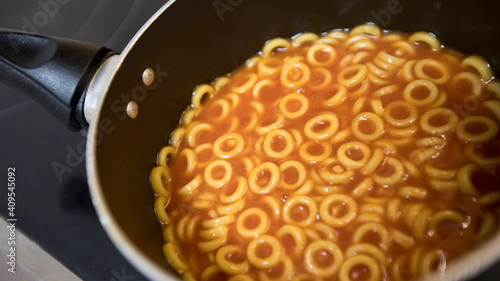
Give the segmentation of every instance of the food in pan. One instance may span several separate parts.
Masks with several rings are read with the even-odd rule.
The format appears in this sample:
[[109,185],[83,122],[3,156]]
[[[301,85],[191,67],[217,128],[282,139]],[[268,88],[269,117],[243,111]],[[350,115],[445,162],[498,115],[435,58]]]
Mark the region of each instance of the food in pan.
[[468,252],[498,230],[500,198],[500,85],[486,61],[477,56],[465,56],[444,47],[434,35],[424,32],[411,34],[383,31],[373,24],[364,24],[349,30],[335,30],[324,34],[302,33],[290,39],[276,38],[267,42],[261,52],[232,73],[195,88],[191,106],[184,112],[179,125],[171,134],[170,142],[158,154],[158,166],[151,170],[151,181],[155,195],[154,209],[162,226],[165,243],[162,249],[170,265],[186,280],[406,280],[446,269],[450,261]]

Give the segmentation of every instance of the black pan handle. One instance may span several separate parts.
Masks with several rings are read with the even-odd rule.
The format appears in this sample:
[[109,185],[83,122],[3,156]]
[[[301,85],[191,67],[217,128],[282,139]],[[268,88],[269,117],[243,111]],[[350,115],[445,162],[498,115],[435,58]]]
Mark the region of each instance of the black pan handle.
[[0,82],[24,92],[47,109],[68,128],[74,131],[78,131],[83,127],[88,125],[83,114],[83,94],[99,66],[113,53],[105,47],[69,39],[24,33],[0,28]]

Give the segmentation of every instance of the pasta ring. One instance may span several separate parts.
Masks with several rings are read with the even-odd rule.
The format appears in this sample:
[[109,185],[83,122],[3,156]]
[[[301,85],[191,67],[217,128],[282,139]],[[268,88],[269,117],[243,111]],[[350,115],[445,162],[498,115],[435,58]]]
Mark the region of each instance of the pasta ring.
[[[267,215],[263,210],[259,208],[254,207],[245,210],[240,214],[237,220],[236,225],[236,229],[238,233],[242,236],[246,238],[254,238],[266,232],[269,226],[269,219]],[[249,225],[248,220],[251,220]]]
[[[307,270],[315,276],[320,277],[327,277],[331,276],[337,272],[341,267],[344,257],[344,256],[340,248],[334,243],[330,241],[326,240],[318,240],[309,244],[306,248],[303,255],[304,257],[303,259]],[[333,259],[331,265],[323,267],[318,264],[314,257],[316,252],[323,251],[328,253]]]
[[264,46],[262,50],[262,54],[266,57],[270,56],[273,51],[277,49],[286,49],[290,47],[291,45],[290,41],[286,39],[282,38],[274,38],[274,39],[267,41]]
[[[279,241],[275,237],[265,234],[254,239],[248,244],[247,251],[247,257],[249,262],[254,266],[260,269],[266,269],[271,268],[279,264],[282,258],[283,254],[283,249]],[[258,253],[259,245],[266,244],[270,246],[271,252],[267,256],[263,257]]]
[[418,115],[418,111],[416,106],[407,101],[401,101],[394,101],[387,105],[383,113],[384,118],[386,122],[395,127],[401,128],[409,126],[414,123],[417,119]]
[[[309,105],[309,101],[304,95],[297,93],[290,93],[285,96],[280,100],[279,104],[279,108],[284,117],[291,119],[295,119],[302,116],[307,112]],[[297,108],[295,104],[299,103],[301,105]]]
[[[408,83],[404,90],[403,95],[404,99],[413,104],[419,106],[423,106],[428,105],[435,101],[438,97],[438,87],[431,81],[423,79],[418,79],[412,81]],[[428,92],[426,96],[421,97],[422,94],[417,92],[417,97],[413,96],[417,88],[425,88]]]
[[[314,141],[309,141],[300,146],[299,151],[299,155],[303,160],[308,162],[309,163],[315,163],[320,162],[324,160],[330,155],[331,155],[332,149],[332,145],[326,142]],[[316,153],[317,151],[316,146],[321,146],[322,151],[317,154],[314,154],[309,151],[311,149],[315,150]]]
[[[275,129],[268,132],[263,141],[262,147],[267,156],[280,159],[287,157],[294,149],[294,140],[291,134],[285,130],[281,129]],[[276,138],[279,138],[283,141],[277,141]],[[279,144],[284,141],[286,144]]]
[[288,199],[284,204],[282,214],[283,220],[285,223],[289,223],[296,224],[302,227],[306,227],[312,223],[316,220],[317,212],[317,206],[314,200],[306,196],[293,196]]
[[[461,120],[457,125],[456,132],[459,138],[464,142],[470,143],[474,144],[483,143],[495,137],[499,131],[499,127],[497,123],[493,120],[487,117],[483,116],[468,116]],[[470,129],[474,130],[471,132],[468,130]]]
[[352,179],[354,175],[354,171],[350,169],[344,169],[339,163],[337,159],[330,157],[321,162],[318,168],[318,172],[320,177],[325,181],[331,184],[343,184]]
[[358,85],[362,82],[364,81],[367,76],[368,72],[368,70],[366,66],[361,64],[356,64],[346,68],[339,72],[337,76],[337,80],[339,83],[348,87],[354,87]]
[[239,246],[235,245],[226,245],[217,250],[215,259],[216,263],[221,270],[229,274],[234,275],[244,273],[249,269],[250,265],[247,259],[237,263],[229,260],[228,256],[234,255],[235,251],[237,253],[236,255],[244,256],[244,249]]
[[360,254],[355,256],[349,257],[343,263],[339,273],[339,281],[348,281],[352,280],[350,276],[350,271],[355,267],[362,265],[366,266],[371,276],[366,280],[371,281],[375,281],[380,280],[382,276],[381,271],[378,264],[376,260],[370,256],[364,254]]
[[[428,58],[420,60],[416,63],[414,67],[414,71],[417,77],[422,79],[426,79],[431,81],[437,84],[442,84],[448,81],[450,77],[450,74],[448,70],[442,63],[438,61],[433,59]],[[428,68],[431,67],[439,71],[440,77],[435,77],[435,75],[430,75],[426,72],[426,68]]]
[[[232,167],[228,161],[220,159],[214,161],[207,165],[204,172],[204,178],[206,183],[211,187],[218,188],[225,184],[230,180],[232,173]],[[216,167],[221,167],[224,171],[221,177],[220,174],[216,169]],[[217,175],[214,177],[214,173]]]
[[[337,116],[333,113],[329,112],[325,112],[318,115],[312,118],[307,121],[304,127],[304,134],[309,138],[315,140],[326,140],[332,138],[337,132],[339,128],[339,122]],[[318,124],[322,125],[322,129],[318,130],[314,127]]]
[[290,88],[297,88],[309,81],[311,73],[310,68],[305,64],[301,62],[286,62],[283,66],[280,77],[280,80],[283,85]]
[[[257,166],[249,173],[248,182],[250,188],[254,193],[259,194],[269,193],[271,191],[281,182],[281,171],[277,165],[271,162],[264,162]],[[267,181],[264,185],[259,184],[259,179],[257,178],[265,172],[269,173]]]
[[[339,162],[346,167],[353,169],[361,169],[366,165],[369,160],[371,155],[371,151],[366,144],[359,142],[348,142],[343,144],[338,148],[337,153],[337,157]],[[351,158],[353,154],[353,149],[358,151],[362,154],[360,158],[359,155],[354,155],[355,159]]]
[[242,136],[236,133],[226,133],[215,140],[213,147],[213,151],[216,156],[223,159],[232,158],[236,156],[243,151],[245,143]]
[[[328,66],[332,64],[335,60],[336,58],[336,52],[334,48],[330,45],[322,43],[317,43],[310,47],[307,53],[307,59],[310,64],[317,66]],[[328,54],[328,58],[319,60],[317,53],[319,52]],[[324,55],[323,54],[319,57],[323,57]]]
[[[294,160],[289,160],[284,162],[279,166],[282,176],[281,187],[287,190],[295,190],[301,186],[303,185],[307,178],[306,170],[304,166],[301,162]],[[297,179],[292,183],[287,180],[288,177],[286,171],[290,169],[295,170],[296,170],[298,175],[297,174]]]
[[[380,116],[372,112],[363,112],[355,116],[351,124],[351,129],[353,134],[359,139],[365,141],[373,141],[377,139],[384,134],[384,122]],[[368,128],[361,126],[361,122],[371,122],[372,125]]]
[[[429,110],[423,114],[420,120],[420,125],[422,129],[426,132],[430,134],[437,135],[441,135],[446,134],[454,130],[459,122],[459,119],[456,113],[450,109],[446,108],[434,108]],[[435,125],[436,121],[438,123]],[[439,118],[439,120],[435,119]]]
[[[331,225],[334,227],[342,227],[347,225],[352,222],[355,218],[357,214],[357,205],[355,201],[350,197],[346,195],[340,194],[333,194],[326,197],[322,202],[319,209],[320,218],[326,223]],[[334,208],[334,204],[345,205],[348,209],[342,216],[338,217],[336,215],[337,210]]]

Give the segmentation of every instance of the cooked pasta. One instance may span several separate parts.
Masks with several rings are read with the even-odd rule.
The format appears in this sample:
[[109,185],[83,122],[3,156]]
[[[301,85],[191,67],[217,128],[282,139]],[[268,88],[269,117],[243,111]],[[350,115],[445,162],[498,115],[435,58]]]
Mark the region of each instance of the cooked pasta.
[[285,130],[279,129],[274,129],[269,132],[265,137],[262,144],[264,152],[266,153],[266,155],[272,158],[281,158],[279,159],[286,158],[294,149],[294,142],[293,138],[291,134]]
[[284,223],[295,224],[300,226],[305,227],[311,224],[316,220],[317,212],[317,206],[314,200],[306,196],[293,196],[288,199],[284,204],[282,214]]
[[266,212],[259,208],[249,208],[242,212],[238,218],[236,225],[236,229],[238,233],[242,236],[246,238],[253,238],[261,235],[266,232],[269,226],[269,220],[267,216]]
[[290,39],[276,38],[265,43],[260,53],[252,57],[236,71],[194,88],[190,107],[185,111],[167,143],[158,152],[155,166],[150,173],[150,182],[155,195],[153,209],[162,226],[163,252],[169,264],[185,280],[273,281],[288,280],[404,280],[420,278],[437,270],[445,270],[449,263],[468,252],[495,233],[500,226],[500,86],[487,62],[479,56],[464,56],[443,46],[434,34],[426,32],[407,34],[384,31],[374,24],[363,24],[352,29],[335,30],[325,34],[303,33]]
[[406,85],[403,95],[404,99],[413,104],[419,106],[423,106],[428,105],[435,101],[438,97],[439,90],[437,86],[432,81],[424,79],[418,79],[412,81]]
[[436,84],[442,84],[448,81],[450,77],[449,71],[444,64],[436,60],[432,59],[422,59],[417,62],[414,67],[414,73],[418,78],[430,80]]
[[279,108],[281,112],[286,118],[293,119],[303,116],[307,112],[309,105],[309,100],[301,94],[295,93],[290,93],[281,99],[279,104]]

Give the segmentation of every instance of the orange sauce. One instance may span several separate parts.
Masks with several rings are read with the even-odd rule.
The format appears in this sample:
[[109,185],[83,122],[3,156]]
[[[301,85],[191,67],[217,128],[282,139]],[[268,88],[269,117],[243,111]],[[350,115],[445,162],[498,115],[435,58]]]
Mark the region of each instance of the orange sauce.
[[[239,123],[232,131],[244,137],[244,151],[234,158],[225,159],[232,165],[232,175],[228,183],[216,189],[202,182],[193,196],[186,200],[176,192],[193,179],[195,175],[204,173],[204,167],[196,167],[192,174],[186,175],[186,161],[179,152],[190,147],[185,138],[178,147],[176,154],[168,159],[168,165],[171,171],[172,194],[167,207],[167,213],[174,214],[172,224],[176,225],[182,217],[198,215],[200,221],[210,219],[209,211],[226,204],[220,201],[220,194],[231,195],[237,188],[236,176],[240,175],[247,178],[249,171],[242,158],[256,156],[263,162],[272,162],[278,165],[288,160],[299,160],[306,169],[308,178],[313,180],[314,186],[307,196],[314,198],[326,197],[314,187],[324,185],[333,193],[350,194],[366,177],[358,170],[350,180],[342,184],[320,183],[311,174],[324,170],[336,170],[335,164],[320,167],[320,163],[310,163],[301,159],[297,145],[286,159],[275,159],[257,151],[255,147],[261,137],[255,130],[245,130],[246,126],[251,123],[253,113],[257,111],[252,102],[258,101],[264,109],[258,115],[258,126],[269,125],[276,121],[280,112],[278,104],[283,96],[290,93],[298,93],[309,99],[308,111],[298,119],[285,119],[279,128],[291,132],[299,132],[302,137],[302,144],[310,140],[303,133],[306,122],[321,112],[334,112],[339,121],[338,133],[349,129],[355,116],[361,112],[374,112],[371,101],[380,100],[383,106],[397,100],[403,100],[403,91],[409,82],[401,76],[401,65],[388,78],[388,85],[395,85],[395,92],[375,98],[373,93],[382,87],[372,83],[358,96],[353,95],[363,84],[347,88],[347,97],[343,103],[334,107],[325,106],[325,101],[338,91],[337,74],[342,70],[339,61],[353,52],[344,44],[335,45],[336,59],[332,65],[324,67],[332,74],[332,83],[321,89],[316,89],[315,85],[323,80],[322,74],[313,71],[308,83],[298,88],[292,89],[281,84],[279,72],[266,76],[272,83],[263,87],[257,100],[250,91],[242,93],[234,93],[234,88],[247,82],[249,73],[258,73],[257,63],[244,66],[229,75],[230,81],[205,100],[192,122],[209,123],[214,129],[210,131],[204,131],[196,136],[196,144],[213,143],[230,129],[235,119]],[[372,202],[378,202],[386,213],[389,200],[396,198],[401,199],[402,206],[421,204],[432,211],[429,215],[445,209],[457,211],[466,218],[466,225],[447,220],[439,224],[434,233],[427,231],[423,240],[413,236],[413,230],[406,220],[403,206],[399,219],[393,223],[385,213],[377,216],[390,233],[394,229],[412,238],[415,243],[409,249],[392,240],[386,246],[378,234],[371,231],[364,235],[362,241],[379,247],[387,256],[386,264],[380,265],[383,280],[395,280],[392,276],[392,266],[399,257],[407,261],[404,265],[403,277],[415,277],[409,261],[417,248],[422,248],[424,253],[430,249],[439,249],[443,252],[447,262],[470,251],[483,240],[478,234],[487,211],[495,215],[495,229],[498,225],[499,202],[480,207],[478,200],[480,196],[499,189],[500,165],[484,167],[482,171],[473,173],[472,181],[481,194],[475,196],[464,192],[459,188],[450,192],[437,191],[430,187],[429,178],[424,171],[424,164],[440,169],[458,169],[472,162],[464,153],[465,145],[453,131],[440,136],[445,142],[436,156],[422,164],[415,164],[421,174],[418,178],[405,169],[405,176],[394,185],[375,185],[355,200],[358,204],[358,216],[362,207]],[[460,119],[474,115],[486,116],[499,123],[494,113],[484,106],[483,101],[497,98],[483,86],[489,81],[481,81],[483,87],[480,97],[470,98],[473,86],[466,81],[451,82],[454,76],[463,71],[475,73],[472,69],[460,65],[464,56],[448,49],[433,50],[423,45],[413,44],[414,55],[407,59],[419,61],[428,58],[438,61],[449,70],[450,81],[439,85],[439,90],[446,94],[446,101],[440,106],[453,110]],[[269,225],[265,233],[273,236],[285,224],[282,217],[282,209],[287,199],[291,198],[294,190],[286,190],[279,184],[270,193],[257,194],[248,189],[244,196],[244,209],[258,207],[266,212]],[[195,225],[194,239],[181,242],[180,249],[194,276],[200,277],[204,269],[213,264],[213,255],[200,252],[197,244],[201,241],[197,234],[204,228],[200,223]],[[417,106],[418,114],[417,121],[413,123],[417,128],[410,144],[397,145],[397,151],[392,157],[414,163],[410,155],[416,148],[416,140],[433,136],[420,129],[419,118],[432,107]],[[286,257],[291,259],[296,276],[309,274],[291,236],[285,235],[280,241]],[[355,220],[344,227],[332,227],[336,236],[335,243],[343,252],[352,245],[354,233],[364,223]],[[283,62],[292,57],[305,56],[312,43],[304,43],[287,49],[274,51],[272,56]],[[390,54],[398,53],[393,40],[369,37],[376,47],[364,61],[369,62],[382,50]],[[228,238],[225,244],[240,245],[245,251],[250,239],[241,236],[234,225],[241,212],[234,214],[234,222],[228,226]],[[475,149],[478,154],[488,157],[500,156],[500,134],[493,138]],[[281,262],[278,267],[262,270],[251,266],[246,274],[258,281],[259,272],[264,272],[270,278],[279,278],[284,271],[284,266]],[[423,187],[428,194],[422,199],[401,197],[397,191],[404,186]],[[309,216],[310,209],[302,203],[291,208],[290,215],[294,221],[302,221]],[[352,141],[364,142],[373,151],[377,146],[372,142],[361,140],[351,134],[339,142],[332,142],[332,156],[336,157],[338,148],[344,143]],[[354,266],[350,273],[351,280],[366,280],[371,276],[364,265]],[[318,251],[314,257],[320,267],[330,267],[334,257],[325,251]],[[288,168],[282,172],[282,181],[292,185],[300,176],[296,169]],[[210,207],[201,210],[191,204],[204,193],[210,193]],[[392,174],[395,168],[383,161],[373,174],[382,176]],[[231,106],[228,115],[218,121],[214,121],[224,110],[215,102],[219,99],[226,99]],[[360,131],[369,134],[378,130],[371,120],[360,121]],[[287,144],[283,137],[276,137],[270,145],[274,151],[283,151]],[[388,141],[404,138],[391,136],[388,131],[390,125],[384,121],[384,134],[377,140]],[[262,172],[257,179],[257,185],[263,186],[273,180],[268,172]],[[318,155],[324,152],[324,147],[314,141],[308,149],[309,154]],[[243,224],[249,229],[259,225],[261,219],[251,215]],[[216,158],[208,149],[200,154],[198,162],[212,161]],[[280,214],[262,199],[266,196],[277,198]],[[330,211],[341,217],[349,211],[347,206],[341,204]],[[393,117],[406,118],[410,113],[404,108],[395,108]],[[466,129],[471,133],[480,133],[487,129],[482,124],[476,124]],[[431,78],[439,78],[440,72],[432,67],[427,67],[423,69]],[[414,98],[425,98],[430,92],[424,88],[413,91]],[[354,160],[363,159],[363,153],[357,150],[350,150],[347,155]],[[428,122],[435,126],[446,124],[442,116],[435,116]],[[260,246],[257,253],[262,259],[269,255],[270,247]],[[285,106],[292,112],[298,110],[302,104],[294,100]],[[311,130],[320,132],[329,126],[328,122],[319,122]],[[229,278],[229,274],[220,272],[212,276],[209,280],[221,280]],[[360,96],[366,97],[358,112],[353,112],[354,105]],[[212,176],[216,179],[222,178],[225,172],[221,169],[214,169]],[[240,254],[227,259],[239,263],[247,258]],[[299,79],[303,73],[298,71],[288,74],[288,79]],[[233,149],[236,144],[228,141],[221,147],[226,151]],[[329,59],[329,55],[320,52],[315,58],[320,61]],[[227,95],[234,94],[238,95],[239,101],[235,106]],[[318,213],[314,222],[324,222]],[[403,41],[408,36],[400,34]],[[338,280],[336,276],[327,280]],[[325,239],[324,234],[320,233],[321,239]],[[318,198],[317,207],[322,203]],[[356,73],[346,73],[347,77]]]

